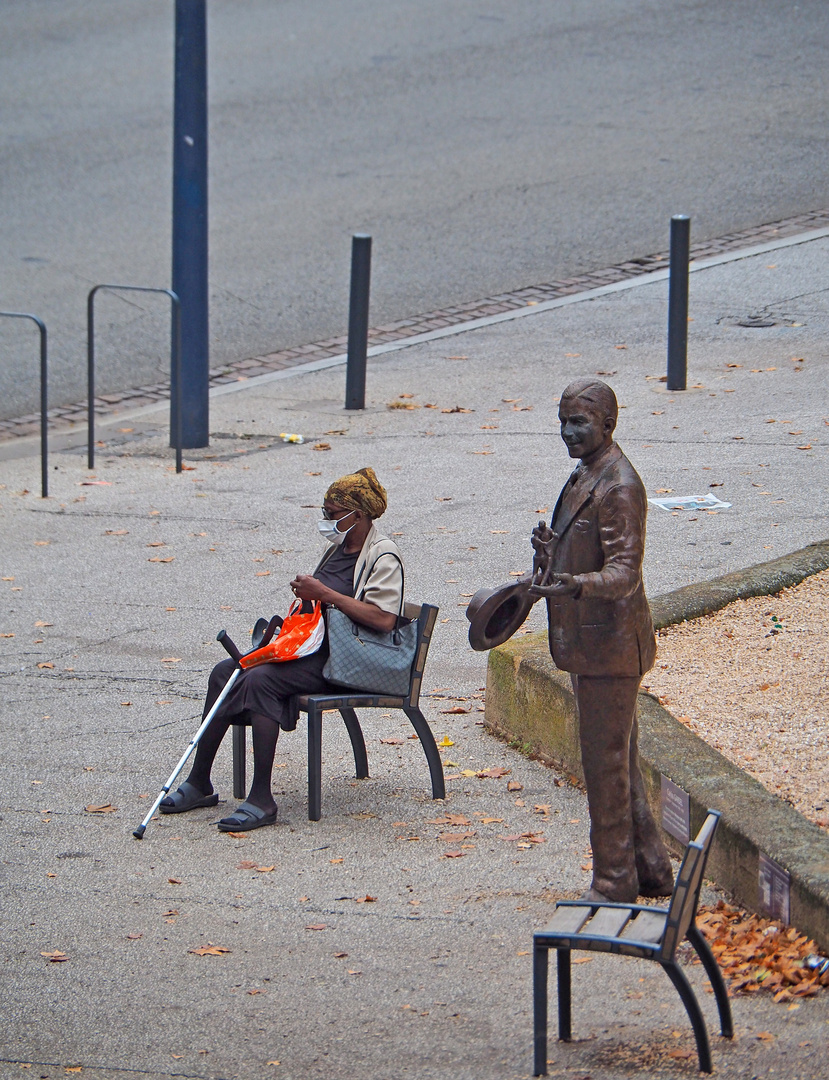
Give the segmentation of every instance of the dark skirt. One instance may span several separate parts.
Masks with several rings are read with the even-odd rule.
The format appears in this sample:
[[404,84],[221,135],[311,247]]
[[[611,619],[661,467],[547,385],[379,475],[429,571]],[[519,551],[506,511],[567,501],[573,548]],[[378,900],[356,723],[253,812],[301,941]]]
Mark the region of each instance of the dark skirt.
[[[288,706],[289,700],[293,695],[319,693],[328,691],[337,692],[337,688],[323,679],[322,670],[328,657],[327,640],[319,651],[307,657],[278,663],[265,663],[241,672],[217,714],[217,718],[235,723],[250,723],[250,714],[256,713],[267,716],[285,730],[295,730],[298,716],[291,715]],[[209,678],[208,689],[203,715],[205,717],[234,670],[234,661],[228,658],[215,666]]]

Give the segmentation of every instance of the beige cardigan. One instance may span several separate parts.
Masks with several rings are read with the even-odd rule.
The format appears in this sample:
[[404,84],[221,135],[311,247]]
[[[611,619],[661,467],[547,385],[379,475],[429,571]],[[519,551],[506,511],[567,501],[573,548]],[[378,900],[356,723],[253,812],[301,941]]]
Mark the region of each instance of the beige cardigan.
[[[397,615],[400,611],[403,587],[403,574],[399,550],[396,544],[377,529],[373,523],[360,552],[354,570],[354,597],[376,606],[383,611]],[[334,547],[324,553],[317,567],[317,571],[333,553]],[[397,557],[383,558],[387,555],[396,555]]]

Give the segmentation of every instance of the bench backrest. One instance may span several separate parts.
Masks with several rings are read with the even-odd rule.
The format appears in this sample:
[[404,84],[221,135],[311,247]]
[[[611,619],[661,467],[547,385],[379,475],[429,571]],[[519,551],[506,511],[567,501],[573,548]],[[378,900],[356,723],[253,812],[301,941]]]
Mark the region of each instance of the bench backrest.
[[411,671],[410,687],[408,698],[410,704],[417,707],[421,690],[422,679],[429,647],[439,608],[433,605],[427,604],[418,605],[406,603],[404,609],[404,615],[408,618],[417,620],[418,626],[417,643]]
[[683,940],[692,921],[695,917],[705,868],[714,835],[721,815],[718,811],[709,810],[706,819],[694,840],[688,844],[677,876],[668,911],[661,951],[661,960],[672,960],[679,944]]

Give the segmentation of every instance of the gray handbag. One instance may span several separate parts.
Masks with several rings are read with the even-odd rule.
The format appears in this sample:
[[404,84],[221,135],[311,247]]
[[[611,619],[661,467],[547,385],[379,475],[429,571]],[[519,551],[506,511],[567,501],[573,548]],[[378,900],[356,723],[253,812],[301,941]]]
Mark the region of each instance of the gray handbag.
[[331,683],[360,691],[404,698],[409,692],[411,669],[416,650],[418,630],[417,622],[403,618],[405,580],[402,562],[394,553],[386,552],[400,562],[402,578],[401,603],[395,628],[390,632],[377,631],[355,623],[338,609],[329,606],[326,615],[329,656],[323,670],[323,677]]

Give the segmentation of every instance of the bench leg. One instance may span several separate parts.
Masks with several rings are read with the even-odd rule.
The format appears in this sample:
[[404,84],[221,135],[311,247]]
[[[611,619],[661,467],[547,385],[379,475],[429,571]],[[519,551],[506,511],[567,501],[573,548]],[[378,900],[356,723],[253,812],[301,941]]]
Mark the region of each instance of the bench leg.
[[571,1027],[572,1018],[571,999],[571,957],[569,948],[557,949],[557,979],[558,1001],[559,1031],[559,1039],[563,1041],[571,1041],[572,1036]]
[[701,1009],[687,978],[679,967],[674,963],[663,963],[662,965],[680,996],[691,1021],[697,1047],[700,1071],[709,1073],[713,1071],[708,1035]]
[[535,943],[533,957],[533,999],[534,1021],[534,1076],[547,1075],[548,1000],[548,949]]
[[351,743],[354,756],[356,776],[357,779],[365,779],[369,777],[366,747],[363,735],[356,712],[350,708],[343,708],[339,710],[345,723]]
[[309,820],[318,821],[321,817],[321,769],[322,747],[322,712],[317,710],[309,701],[308,720],[308,814]]
[[444,799],[446,794],[442,762],[431,728],[420,710],[412,706],[404,707],[404,711],[412,724],[420,740],[426,756],[430,771],[433,799]]
[[731,1009],[726,987],[719,967],[704,937],[697,927],[692,922],[687,932],[687,936],[697,953],[710,980],[718,1008],[721,1029],[721,1033],[724,1037],[733,1038],[734,1030]]
[[244,725],[234,724],[232,728],[232,759],[233,793],[235,799],[244,799],[246,792],[246,729]]

